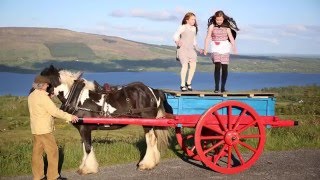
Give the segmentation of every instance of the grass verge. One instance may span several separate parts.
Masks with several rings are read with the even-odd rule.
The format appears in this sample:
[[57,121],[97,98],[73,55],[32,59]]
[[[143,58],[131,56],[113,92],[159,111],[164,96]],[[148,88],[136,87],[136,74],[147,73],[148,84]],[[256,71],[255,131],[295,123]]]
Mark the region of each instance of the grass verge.
[[[277,99],[276,114],[282,119],[290,119],[299,121],[299,126],[286,128],[279,128],[267,129],[267,141],[265,147],[265,151],[272,151],[289,150],[305,148],[312,149],[320,149],[320,86],[312,85],[314,86],[297,87],[297,86],[278,88],[268,88],[260,90],[263,92],[273,92],[278,94]],[[26,97],[7,96],[0,96],[0,134],[2,138],[0,138],[0,176],[10,176],[26,174],[31,174],[31,166],[32,136],[30,130],[28,109]],[[142,127],[138,126],[128,126],[119,130],[109,131],[96,131],[92,132],[94,149],[100,166],[104,166],[132,162],[137,162],[144,154],[146,146]],[[61,120],[56,120],[56,127],[55,136],[59,146],[60,156],[60,168],[66,169],[76,169],[79,165],[83,154],[81,142],[79,134],[75,128]],[[162,152],[162,158],[176,158],[181,152],[178,146],[172,129],[170,129],[172,137],[171,143],[168,149]]]

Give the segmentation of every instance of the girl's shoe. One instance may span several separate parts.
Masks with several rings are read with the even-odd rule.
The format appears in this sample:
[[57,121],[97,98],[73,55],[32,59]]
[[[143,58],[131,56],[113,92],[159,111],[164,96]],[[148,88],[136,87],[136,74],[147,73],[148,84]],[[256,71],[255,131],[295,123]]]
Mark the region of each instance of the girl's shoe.
[[186,86],[180,86],[181,91],[183,92],[188,90]]
[[188,91],[192,91],[193,90],[191,84],[187,84],[186,82],[185,86],[186,85]]

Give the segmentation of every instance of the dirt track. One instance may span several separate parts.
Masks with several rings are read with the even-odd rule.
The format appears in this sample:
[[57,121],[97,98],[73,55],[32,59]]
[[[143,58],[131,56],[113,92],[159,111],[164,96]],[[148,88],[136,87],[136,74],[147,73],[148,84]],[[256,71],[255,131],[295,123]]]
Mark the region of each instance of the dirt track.
[[[91,175],[81,176],[73,171],[63,171],[61,175],[71,180],[75,179],[76,180],[88,179],[92,180],[113,179],[128,179],[132,180],[151,179],[156,180],[169,179],[167,180],[176,179],[228,179],[232,180],[239,179],[253,180],[260,179],[288,179],[292,180],[295,179],[299,180],[304,179],[312,180],[311,179],[320,180],[320,150],[297,150],[295,151],[267,152],[263,153],[259,160],[248,170],[239,174],[231,175],[225,175],[217,173],[205,168],[198,162],[187,162],[182,159],[163,160],[154,170],[146,171],[140,171],[136,170],[135,163],[100,168],[100,172]],[[32,176],[21,176],[17,177],[7,178],[1,177],[0,179],[15,179],[19,180],[32,179]]]

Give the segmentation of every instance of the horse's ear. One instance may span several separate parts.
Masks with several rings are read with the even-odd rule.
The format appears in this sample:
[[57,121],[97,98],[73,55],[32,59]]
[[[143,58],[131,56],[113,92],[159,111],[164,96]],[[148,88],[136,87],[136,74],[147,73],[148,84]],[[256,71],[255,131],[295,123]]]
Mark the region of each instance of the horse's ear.
[[51,64],[49,68],[50,70],[54,71],[58,71],[60,70],[56,68]]

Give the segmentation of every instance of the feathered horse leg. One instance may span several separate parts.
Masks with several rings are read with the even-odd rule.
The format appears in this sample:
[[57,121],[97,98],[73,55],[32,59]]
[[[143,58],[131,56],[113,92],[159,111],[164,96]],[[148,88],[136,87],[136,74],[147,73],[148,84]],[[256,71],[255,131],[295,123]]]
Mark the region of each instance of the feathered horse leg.
[[77,172],[82,175],[93,173],[97,173],[99,165],[96,159],[95,155],[91,141],[91,131],[90,127],[81,125],[79,131],[82,138],[83,144],[83,156],[81,164],[79,167],[79,169]]

